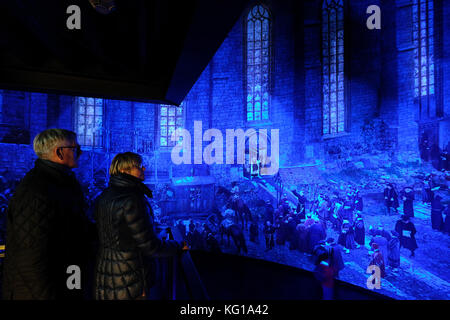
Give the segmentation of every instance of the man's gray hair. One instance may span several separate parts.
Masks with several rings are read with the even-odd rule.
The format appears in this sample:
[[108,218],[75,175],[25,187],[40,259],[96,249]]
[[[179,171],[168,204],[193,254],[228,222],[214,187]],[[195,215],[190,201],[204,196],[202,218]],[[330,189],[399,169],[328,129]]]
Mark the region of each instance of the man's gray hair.
[[69,130],[52,128],[53,129],[47,129],[36,135],[33,142],[33,147],[34,151],[39,158],[44,159],[48,158],[54,148],[58,146],[62,142],[66,140],[71,141],[76,141],[76,133]]

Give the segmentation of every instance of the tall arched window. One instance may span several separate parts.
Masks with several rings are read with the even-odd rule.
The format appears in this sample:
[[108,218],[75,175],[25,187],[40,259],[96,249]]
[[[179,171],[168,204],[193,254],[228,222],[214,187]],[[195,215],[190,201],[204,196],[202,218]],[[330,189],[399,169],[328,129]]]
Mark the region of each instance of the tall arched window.
[[420,97],[433,95],[435,90],[434,73],[434,26],[434,7],[433,0],[413,0],[413,11],[414,27],[413,31],[415,63],[415,97]]
[[322,41],[323,59],[322,63],[323,67],[322,71],[323,77],[323,134],[333,134],[345,131],[345,119],[346,115],[345,110],[344,90],[345,86],[344,77],[344,13],[343,0],[326,0],[323,2],[322,19]]
[[269,115],[270,99],[269,94],[270,74],[271,50],[271,38],[270,34],[271,26],[271,18],[268,9],[259,3],[253,7],[248,14],[247,18],[246,35],[246,82],[247,104],[246,108],[247,112],[247,121],[252,121],[269,120]]
[[86,97],[77,97],[75,100],[76,113],[75,118],[75,129],[77,136],[78,143],[83,146],[94,147],[96,148],[103,147],[103,124],[104,108],[103,99]]
[[171,141],[171,136],[174,131],[179,128],[183,128],[183,109],[184,107],[182,102],[179,107],[171,105],[160,105],[160,147],[168,147],[175,146],[176,142]]

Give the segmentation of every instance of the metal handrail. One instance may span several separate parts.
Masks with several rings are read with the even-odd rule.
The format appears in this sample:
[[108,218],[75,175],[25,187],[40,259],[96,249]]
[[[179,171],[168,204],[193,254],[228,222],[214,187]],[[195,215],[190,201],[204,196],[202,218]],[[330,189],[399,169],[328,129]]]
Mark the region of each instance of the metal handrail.
[[[184,251],[181,256],[175,257],[172,267],[172,299],[175,300],[180,297],[177,291],[177,287],[182,284],[177,282],[179,274],[188,294],[188,298],[194,300],[209,300],[209,296],[197,270],[193,262],[189,251]],[[181,242],[183,238],[177,229],[171,229],[171,234],[174,240]]]

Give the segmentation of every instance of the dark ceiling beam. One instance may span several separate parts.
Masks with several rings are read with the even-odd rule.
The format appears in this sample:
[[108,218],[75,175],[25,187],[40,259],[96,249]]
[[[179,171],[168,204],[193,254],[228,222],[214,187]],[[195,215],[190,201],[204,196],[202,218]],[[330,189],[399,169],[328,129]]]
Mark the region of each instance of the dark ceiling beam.
[[[87,96],[177,104],[181,103],[240,16],[248,1],[240,0],[186,0],[182,1],[168,0],[116,0],[117,9],[109,15],[102,15],[95,11],[87,0],[18,0],[0,2],[0,88]],[[65,27],[68,16],[65,9],[72,4],[80,5],[82,22],[81,30],[69,30]]]

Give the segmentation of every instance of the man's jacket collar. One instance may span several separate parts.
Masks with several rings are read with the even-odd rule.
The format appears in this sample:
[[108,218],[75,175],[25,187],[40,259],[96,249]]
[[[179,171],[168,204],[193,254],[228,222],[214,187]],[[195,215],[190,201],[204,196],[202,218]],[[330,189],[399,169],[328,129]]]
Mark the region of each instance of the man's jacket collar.
[[42,159],[37,159],[35,162],[35,168],[39,170],[43,170],[56,179],[64,181],[71,180],[75,179],[75,175],[69,167],[48,160]]

